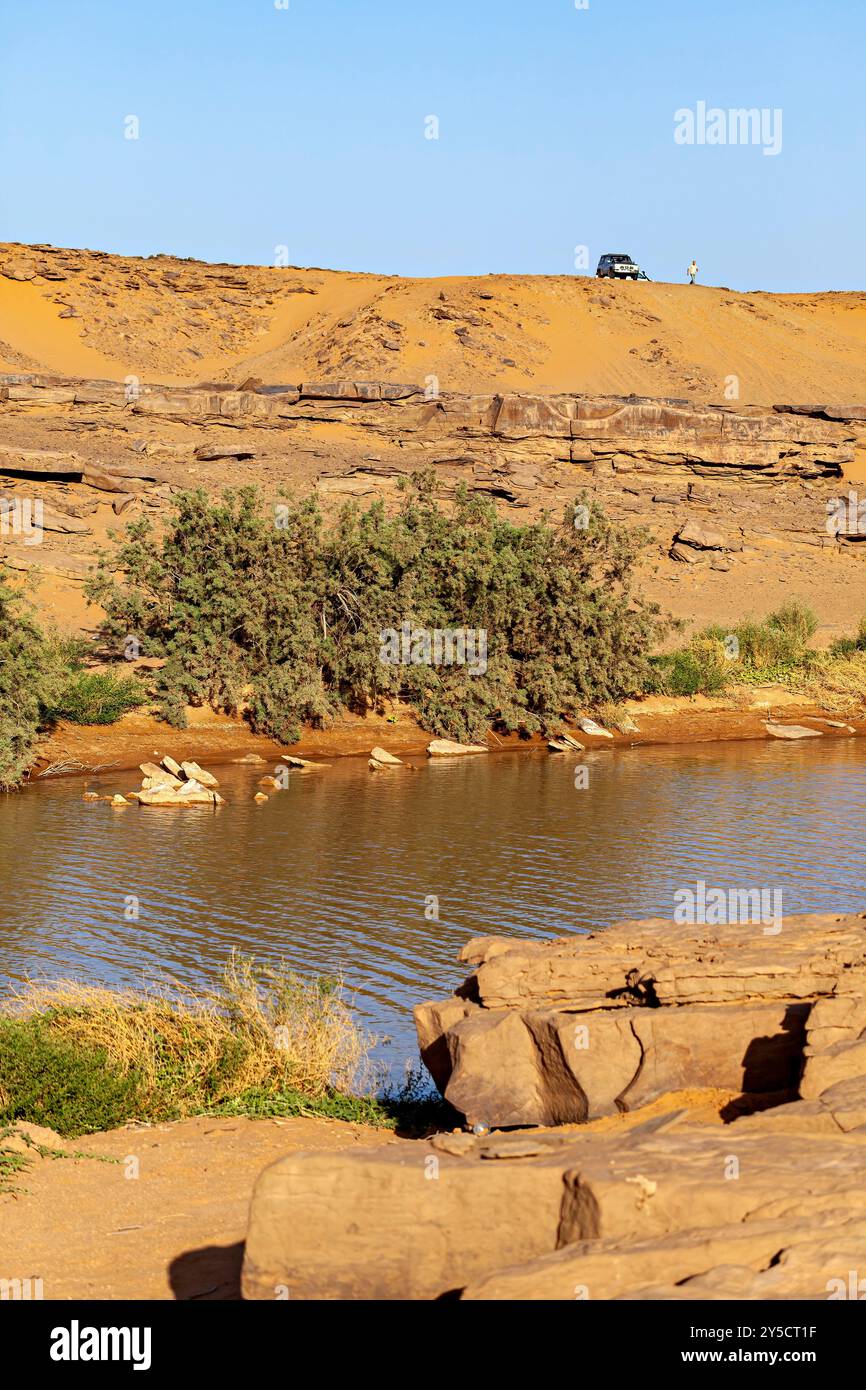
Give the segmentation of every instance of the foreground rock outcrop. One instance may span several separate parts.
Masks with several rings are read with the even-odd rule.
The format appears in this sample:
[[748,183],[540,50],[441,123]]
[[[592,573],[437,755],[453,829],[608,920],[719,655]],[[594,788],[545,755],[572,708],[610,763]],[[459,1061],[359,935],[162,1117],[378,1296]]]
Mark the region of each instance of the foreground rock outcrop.
[[[244,1267],[244,1296],[271,1300],[282,1287],[294,1298],[429,1299],[460,1293],[469,1299],[602,1299],[632,1297],[826,1298],[852,1296],[840,1290],[866,1257],[866,1124],[842,1133],[831,1097],[816,1103],[797,1102],[723,1127],[692,1124],[687,1110],[674,1111],[615,1135],[576,1131],[474,1135],[446,1134],[386,1150],[295,1154],[264,1171],[254,1191]],[[859,1078],[859,1094],[866,1099],[866,1078]]]
[[293,1154],[264,1171],[254,1193],[244,1269],[246,1297],[341,1298],[593,1299],[637,1298],[854,1299],[849,1275],[866,1261],[866,915],[785,918],[780,931],[759,926],[687,927],[664,922],[625,923],[587,938],[545,943],[485,939],[471,943],[463,955],[477,966],[466,988],[452,999],[416,1011],[423,1054],[449,1100],[493,1128],[613,1115],[666,1093],[725,1087],[740,1099],[721,1112],[731,1123],[704,1123],[674,1097],[663,1113],[568,1129],[479,1133],[453,1132],[375,1152]]
[[827,1006],[818,1000],[852,1000],[846,1031],[833,1036],[833,1042],[853,1042],[866,1022],[854,1001],[866,992],[866,925],[861,917],[818,916],[775,919],[769,915],[752,925],[682,925],[666,921],[626,922],[590,935],[545,942],[482,937],[469,943],[460,957],[476,969],[453,998],[417,1006],[415,1016],[422,1057],[444,1096],[469,1122],[495,1126],[542,1125],[578,1122],[635,1108],[669,1091],[695,1087],[724,1087],[748,1094],[796,1091],[816,1025]]

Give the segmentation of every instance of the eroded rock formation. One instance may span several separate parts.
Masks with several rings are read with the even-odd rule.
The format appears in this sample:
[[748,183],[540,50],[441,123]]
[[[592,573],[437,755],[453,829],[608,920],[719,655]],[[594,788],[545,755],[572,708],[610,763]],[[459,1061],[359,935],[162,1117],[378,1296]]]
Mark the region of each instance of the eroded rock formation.
[[476,969],[454,997],[416,1007],[415,1014],[422,1057],[443,1094],[470,1122],[498,1126],[562,1124],[633,1109],[669,1091],[695,1087],[722,1087],[747,1093],[796,1092],[804,1068],[808,1080],[815,1044],[828,1045],[821,1020],[830,1008],[841,1021],[830,1041],[841,1048],[856,1046],[860,1028],[866,1028],[866,923],[860,916],[800,916],[750,925],[694,926],[659,920],[620,923],[601,932],[547,942],[480,937],[466,945],[460,957]]
[[269,1299],[284,1288],[292,1298],[431,1299],[457,1293],[471,1300],[663,1298],[817,1299],[861,1297],[849,1280],[866,1257],[866,923],[863,915],[786,918],[781,932],[764,936],[760,927],[685,928],[662,922],[627,923],[584,939],[542,944],[491,938],[471,943],[463,955],[477,967],[463,996],[417,1010],[423,1054],[448,1095],[500,1126],[592,1116],[696,1085],[762,1095],[765,1109],[745,1114],[742,1100],[730,1106],[729,1124],[707,1123],[685,1104],[654,1115],[567,1129],[480,1133],[454,1132],[374,1151],[293,1154],[264,1171],[254,1193],[244,1267],[244,1295]]
[[692,586],[695,576],[739,594],[738,576],[754,579],[789,555],[805,567],[804,589],[856,587],[862,582],[847,523],[829,527],[853,484],[844,476],[866,437],[854,406],[836,418],[828,407],[772,408],[703,405],[683,400],[584,395],[432,393],[418,385],[348,378],[268,385],[257,379],[176,387],[141,381],[86,380],[21,371],[0,375],[0,488],[11,504],[41,501],[48,517],[73,516],[72,525],[56,526],[37,554],[8,526],[0,538],[8,564],[81,581],[116,515],[127,521],[164,510],[175,492],[201,486],[215,494],[243,482],[256,482],[268,503],[286,486],[297,492],[316,491],[327,507],[352,499],[397,498],[400,485],[414,472],[432,470],[440,497],[452,497],[459,486],[494,498],[502,509],[522,519],[564,514],[581,497],[602,507],[613,522],[645,525],[658,544],[650,566],[658,566],[662,587],[648,574],[652,596],[667,604],[667,581]]

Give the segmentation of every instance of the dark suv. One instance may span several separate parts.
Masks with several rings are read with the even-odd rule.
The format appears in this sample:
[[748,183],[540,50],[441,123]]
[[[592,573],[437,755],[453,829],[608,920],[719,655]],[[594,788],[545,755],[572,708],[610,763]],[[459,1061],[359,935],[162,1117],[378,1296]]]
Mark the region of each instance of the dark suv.
[[640,274],[640,268],[628,254],[604,254],[600,259],[596,273],[597,278],[630,278],[637,280]]

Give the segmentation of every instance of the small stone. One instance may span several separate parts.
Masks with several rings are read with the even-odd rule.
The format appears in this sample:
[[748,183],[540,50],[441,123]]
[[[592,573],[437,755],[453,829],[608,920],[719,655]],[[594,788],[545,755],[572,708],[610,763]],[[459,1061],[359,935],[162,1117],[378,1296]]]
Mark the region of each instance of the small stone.
[[588,717],[579,717],[576,722],[583,732],[594,737],[601,737],[609,739],[613,738],[612,733],[601,726],[595,721]]
[[428,756],[433,757],[458,756],[479,754],[488,752],[486,745],[475,744],[465,745],[446,739],[434,739],[427,747]]
[[765,720],[765,725],[768,735],[779,739],[794,740],[822,736],[821,731],[797,725],[782,725],[771,722]]

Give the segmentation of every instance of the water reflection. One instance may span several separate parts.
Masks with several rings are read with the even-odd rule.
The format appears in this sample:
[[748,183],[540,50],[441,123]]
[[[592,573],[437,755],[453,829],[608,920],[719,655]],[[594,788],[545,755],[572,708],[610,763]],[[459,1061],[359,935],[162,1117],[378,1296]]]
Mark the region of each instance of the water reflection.
[[[393,1039],[385,1054],[399,1058],[415,1051],[410,1008],[421,999],[448,992],[462,976],[454,957],[469,936],[491,932],[544,936],[609,924],[625,916],[672,915],[675,889],[694,882],[782,889],[785,911],[866,908],[862,836],[866,798],[863,749],[858,741],[829,741],[805,746],[761,742],[599,752],[589,756],[589,787],[574,788],[575,759],[541,753],[508,754],[371,775],[362,760],[337,761],[322,774],[300,775],[262,807],[251,802],[260,773],[245,766],[217,769],[229,804],[220,811],[123,810],[83,803],[78,781],[45,783],[0,802],[0,886],[3,904],[0,972],[17,979],[27,973],[68,974],[115,983],[137,983],[148,970],[198,980],[213,971],[233,944],[266,960],[283,955],[301,971],[342,973],[369,1025]],[[136,785],[130,773],[103,777],[99,788],[109,793]],[[140,920],[125,920],[127,895],[140,898]],[[439,921],[424,912],[429,894],[439,899]]]

